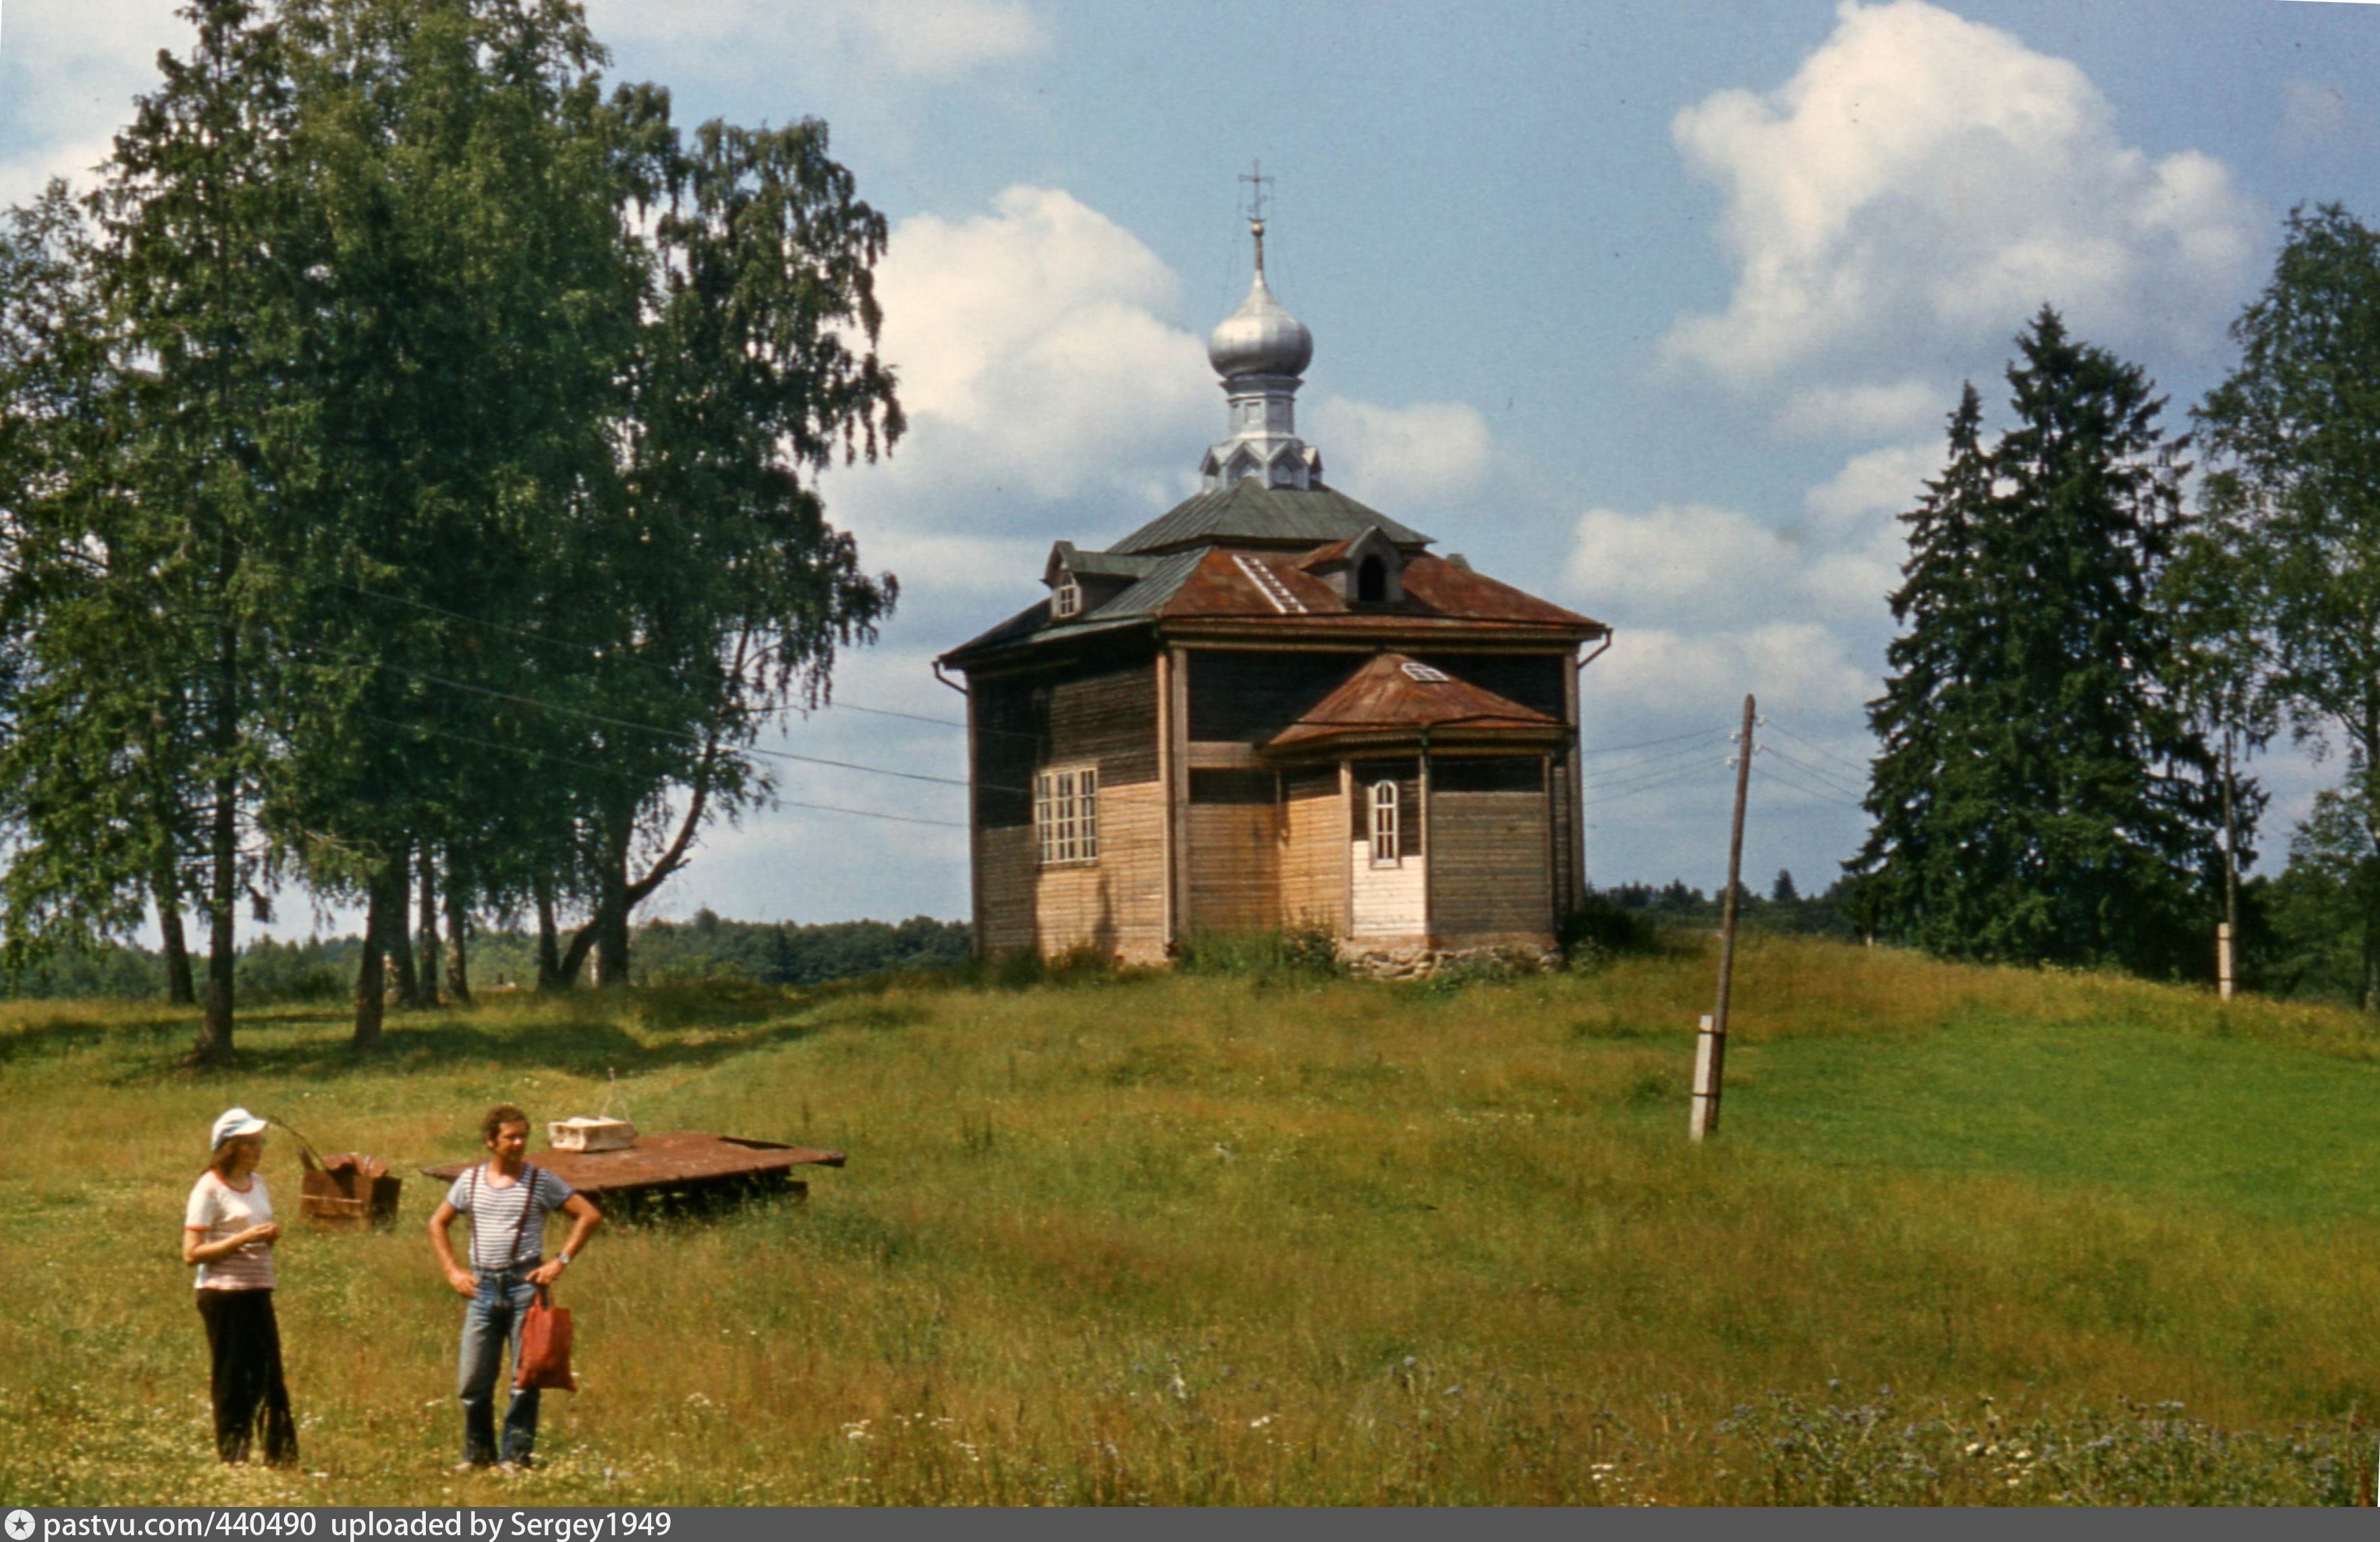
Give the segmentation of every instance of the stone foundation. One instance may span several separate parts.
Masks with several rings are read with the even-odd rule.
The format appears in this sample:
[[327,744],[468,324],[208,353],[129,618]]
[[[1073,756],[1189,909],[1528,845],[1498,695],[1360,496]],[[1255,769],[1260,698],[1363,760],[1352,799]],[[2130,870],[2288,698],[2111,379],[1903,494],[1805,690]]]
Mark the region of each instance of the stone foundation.
[[1564,966],[1561,953],[1553,948],[1506,944],[1449,947],[1422,944],[1387,944],[1349,940],[1338,943],[1337,960],[1349,975],[1360,977],[1393,980],[1420,980],[1448,970],[1468,967],[1520,973],[1557,972]]

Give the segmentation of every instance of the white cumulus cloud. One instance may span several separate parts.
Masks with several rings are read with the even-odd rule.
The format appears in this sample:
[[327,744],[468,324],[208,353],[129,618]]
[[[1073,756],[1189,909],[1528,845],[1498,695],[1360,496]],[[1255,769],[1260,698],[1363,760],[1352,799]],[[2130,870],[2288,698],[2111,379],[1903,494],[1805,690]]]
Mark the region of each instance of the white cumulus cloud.
[[1874,676],[1852,659],[1844,642],[1833,630],[1813,622],[1776,622],[1754,627],[1685,631],[1658,628],[1617,632],[1609,653],[1582,678],[1595,683],[1598,704],[1614,710],[1625,707],[1647,720],[1727,722],[1745,694],[1756,694],[1763,710],[1797,713],[1803,722],[1852,720],[1878,688]]
[[1912,378],[1888,383],[1842,386],[1809,386],[1796,389],[1777,409],[1773,424],[1779,431],[1798,437],[1882,437],[1902,432],[1945,415],[1946,393],[1928,382]]
[[619,0],[593,0],[588,8],[599,36],[627,41],[664,40],[676,46],[731,44],[747,58],[803,57],[824,52],[847,67],[929,82],[948,81],[976,68],[1038,55],[1048,45],[1048,29],[1022,0],[816,0],[795,6],[775,0],[674,0],[665,6]]
[[[1775,91],[1724,91],[1680,112],[1672,132],[1692,170],[1719,186],[1727,199],[1723,238],[1736,264],[1735,288],[1722,311],[1681,316],[1662,341],[1664,360],[1749,390],[1815,370],[1856,383],[1903,379],[1952,351],[2007,337],[2046,300],[2094,339],[2211,345],[2253,273],[2259,217],[2219,162],[2192,150],[2155,158],[2120,138],[2110,103],[2077,66],[1920,0],[1870,6],[1844,0],[1832,35]],[[1864,406],[1914,407],[1914,397],[1896,385]],[[1815,427],[1822,407],[1864,405],[1856,395],[1803,407]]]
[[1160,496],[1194,474],[1206,442],[1220,431],[1221,403],[1198,340],[1162,318],[1176,303],[1180,284],[1172,270],[1136,237],[1061,189],[1017,187],[1000,194],[991,212],[958,221],[920,214],[898,225],[877,281],[886,318],[881,351],[899,370],[901,395],[914,430],[891,464],[896,483],[1020,490],[1045,502],[1099,488],[1131,498]]
[[1925,483],[1941,471],[1946,453],[1946,441],[1931,440],[1873,450],[1850,458],[1832,479],[1804,492],[1804,506],[1829,527],[1844,528],[1875,514],[1898,514],[1913,507],[1925,491]]
[[1465,497],[1477,490],[1490,467],[1491,438],[1486,419],[1476,408],[1460,402],[1435,402],[1391,407],[1331,395],[1317,403],[1302,435],[1323,450],[1327,481],[1368,504],[1386,509],[1408,511],[1419,519],[1431,505]]
[[1805,557],[1798,544],[1739,511],[1697,504],[1662,504],[1642,515],[1605,508],[1588,510],[1577,522],[1565,576],[1572,593],[1590,597],[1595,614],[1623,627],[1646,624],[1688,628],[1772,613],[1790,597]]

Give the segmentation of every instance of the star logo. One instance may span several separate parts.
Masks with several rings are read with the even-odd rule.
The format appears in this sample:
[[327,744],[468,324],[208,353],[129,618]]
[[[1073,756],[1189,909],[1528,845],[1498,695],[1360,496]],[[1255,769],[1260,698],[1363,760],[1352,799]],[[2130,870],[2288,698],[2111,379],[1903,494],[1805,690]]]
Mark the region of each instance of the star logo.
[[24,1542],[30,1537],[35,1528],[35,1518],[29,1510],[18,1508],[10,1511],[6,1519],[6,1536],[13,1542]]

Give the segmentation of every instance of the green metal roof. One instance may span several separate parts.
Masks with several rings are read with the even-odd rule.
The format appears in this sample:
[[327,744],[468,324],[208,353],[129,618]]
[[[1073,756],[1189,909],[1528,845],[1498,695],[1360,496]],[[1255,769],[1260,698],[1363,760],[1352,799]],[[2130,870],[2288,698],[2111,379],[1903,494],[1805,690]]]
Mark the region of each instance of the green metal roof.
[[1405,527],[1336,491],[1325,488],[1304,490],[1267,487],[1252,479],[1242,479],[1228,487],[1196,494],[1110,548],[1118,554],[1168,552],[1186,546],[1214,542],[1239,544],[1269,542],[1309,546],[1352,539],[1375,524],[1399,546],[1426,546],[1434,539]]
[[1140,614],[1154,614],[1183,585],[1198,566],[1208,549],[1202,546],[1168,554],[1155,561],[1147,575],[1092,613],[1090,619],[1104,620]]

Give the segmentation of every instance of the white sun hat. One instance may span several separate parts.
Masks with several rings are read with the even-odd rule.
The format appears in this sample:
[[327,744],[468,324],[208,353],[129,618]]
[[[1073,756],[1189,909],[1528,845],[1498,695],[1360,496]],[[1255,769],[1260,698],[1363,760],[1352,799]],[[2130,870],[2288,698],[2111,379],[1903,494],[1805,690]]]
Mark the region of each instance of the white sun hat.
[[235,1138],[264,1133],[268,1127],[268,1121],[252,1114],[243,1107],[234,1107],[219,1116],[213,1124],[211,1149],[220,1149],[225,1142]]

